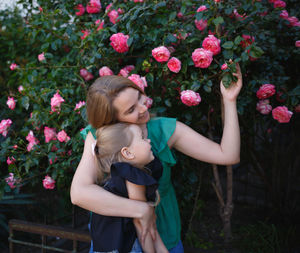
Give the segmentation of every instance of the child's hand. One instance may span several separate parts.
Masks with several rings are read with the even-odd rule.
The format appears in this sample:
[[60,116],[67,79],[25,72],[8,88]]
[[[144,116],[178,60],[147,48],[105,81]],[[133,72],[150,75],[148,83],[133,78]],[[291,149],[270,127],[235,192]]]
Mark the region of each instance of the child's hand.
[[242,75],[240,67],[238,63],[236,63],[236,66],[237,72],[232,74],[236,77],[237,77],[237,81],[236,82],[232,82],[230,86],[227,88],[225,88],[221,80],[220,85],[220,87],[222,95],[224,100],[231,101],[236,101],[238,95],[241,89],[242,85]]

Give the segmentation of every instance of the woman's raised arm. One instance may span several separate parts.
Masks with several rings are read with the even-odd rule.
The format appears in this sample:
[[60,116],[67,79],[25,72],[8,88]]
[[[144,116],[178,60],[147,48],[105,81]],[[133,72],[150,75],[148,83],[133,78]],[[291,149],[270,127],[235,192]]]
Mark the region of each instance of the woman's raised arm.
[[154,238],[155,236],[154,228],[155,226],[154,209],[144,202],[128,199],[112,194],[96,184],[97,172],[97,166],[98,166],[96,158],[92,152],[92,145],[95,140],[90,132],[86,137],[82,158],[73,177],[70,193],[72,203],[90,211],[103,215],[136,218],[140,219],[143,230],[143,238],[149,230]]
[[228,165],[238,163],[240,159],[240,132],[236,104],[236,100],[242,86],[242,74],[239,66],[237,63],[237,71],[234,75],[238,78],[237,82],[232,83],[230,87],[226,89],[221,82],[220,85],[224,106],[224,126],[222,139],[220,144],[214,142],[198,133],[186,125],[180,122],[176,122],[176,129],[168,142],[169,148],[174,148],[183,153],[194,158],[205,162],[217,164]]

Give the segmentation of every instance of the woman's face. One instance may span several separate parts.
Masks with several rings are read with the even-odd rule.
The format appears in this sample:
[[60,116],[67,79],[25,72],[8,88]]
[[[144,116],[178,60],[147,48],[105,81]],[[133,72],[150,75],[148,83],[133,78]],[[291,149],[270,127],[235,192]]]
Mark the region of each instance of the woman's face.
[[143,124],[149,121],[150,117],[147,106],[146,105],[146,101],[147,97],[134,88],[126,88],[126,89],[119,93],[117,97],[114,99],[113,104],[114,107],[117,111],[117,117],[118,121],[123,122],[125,122],[137,124]]

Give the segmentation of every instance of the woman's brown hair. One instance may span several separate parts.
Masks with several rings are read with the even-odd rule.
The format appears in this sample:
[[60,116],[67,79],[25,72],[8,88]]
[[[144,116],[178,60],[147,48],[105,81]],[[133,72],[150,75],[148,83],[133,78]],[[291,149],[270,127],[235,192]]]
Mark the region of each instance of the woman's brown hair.
[[87,98],[87,105],[86,103],[88,121],[93,127],[97,129],[105,125],[113,124],[117,122],[117,111],[113,106],[113,102],[120,92],[121,92],[127,88],[133,88],[139,91],[144,94],[142,90],[130,80],[124,77],[120,76],[110,75],[112,76],[104,76],[97,79],[95,81],[90,87],[88,91]]

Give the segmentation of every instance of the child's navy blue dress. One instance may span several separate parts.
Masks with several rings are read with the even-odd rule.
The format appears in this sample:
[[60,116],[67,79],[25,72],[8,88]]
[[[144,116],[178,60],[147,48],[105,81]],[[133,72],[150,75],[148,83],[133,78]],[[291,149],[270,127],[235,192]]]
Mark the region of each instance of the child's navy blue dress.
[[[91,224],[91,235],[93,243],[93,250],[99,252],[108,252],[116,250],[121,253],[127,253],[131,251],[134,242],[137,237],[132,218],[105,216],[94,213],[92,213]],[[145,171],[123,162],[113,164],[111,167],[111,177],[105,181],[103,187],[109,191],[120,196],[128,198],[128,194],[125,180],[138,185],[146,185],[146,197],[148,201],[155,201],[156,195],[156,191],[158,187],[158,181],[162,174],[162,166],[158,158],[155,157],[153,161],[147,165]]]

